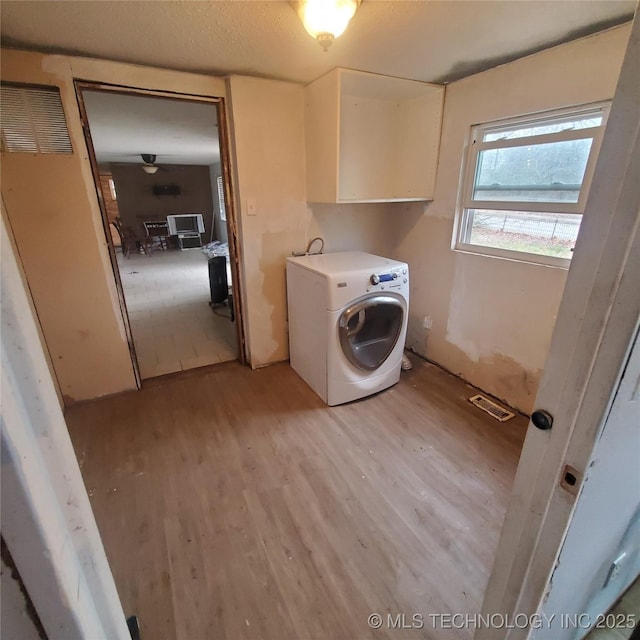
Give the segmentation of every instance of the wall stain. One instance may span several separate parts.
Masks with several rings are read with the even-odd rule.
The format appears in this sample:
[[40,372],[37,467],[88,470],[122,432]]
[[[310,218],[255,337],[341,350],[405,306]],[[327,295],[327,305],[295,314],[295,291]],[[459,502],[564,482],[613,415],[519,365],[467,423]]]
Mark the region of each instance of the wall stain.
[[252,344],[259,345],[261,352],[252,353],[252,366],[258,366],[279,361],[286,360],[288,356],[288,337],[286,329],[287,313],[286,282],[285,266],[288,253],[283,255],[282,247],[288,247],[292,241],[292,235],[289,231],[264,232],[262,236],[262,252],[259,262],[259,272],[261,276],[261,295],[264,301],[261,318],[252,317]]
[[77,402],[73,397],[66,394],[62,394],[63,402],[65,408],[67,408],[73,405]]
[[427,354],[425,350],[413,348],[412,350],[495,398],[526,415],[531,413],[542,374],[543,369],[529,370],[523,368],[522,364],[510,357],[500,353],[495,353],[489,356],[482,356],[478,361],[474,361],[461,349],[450,342],[446,342],[447,357],[433,358]]

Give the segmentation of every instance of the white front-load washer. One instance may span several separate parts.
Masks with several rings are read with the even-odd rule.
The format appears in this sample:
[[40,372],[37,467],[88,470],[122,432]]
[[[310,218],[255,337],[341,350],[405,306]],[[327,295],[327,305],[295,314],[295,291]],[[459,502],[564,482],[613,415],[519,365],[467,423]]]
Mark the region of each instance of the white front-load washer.
[[292,367],[328,405],[337,405],[367,396],[392,386],[399,380],[406,333],[409,298],[408,264],[361,252],[339,252],[287,258],[286,268],[289,328],[290,362]]

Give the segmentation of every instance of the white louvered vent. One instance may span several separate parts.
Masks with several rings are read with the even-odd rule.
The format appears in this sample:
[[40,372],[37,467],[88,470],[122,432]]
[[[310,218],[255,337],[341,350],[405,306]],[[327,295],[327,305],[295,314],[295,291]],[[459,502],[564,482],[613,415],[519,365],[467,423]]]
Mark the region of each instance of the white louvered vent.
[[62,154],[69,154],[73,153],[59,91],[55,88],[20,86],[3,84],[0,88],[1,130],[2,151],[11,152]]
[[496,419],[501,422],[504,422],[514,417],[515,414],[501,407],[489,399],[482,395],[478,394],[469,398],[470,402]]

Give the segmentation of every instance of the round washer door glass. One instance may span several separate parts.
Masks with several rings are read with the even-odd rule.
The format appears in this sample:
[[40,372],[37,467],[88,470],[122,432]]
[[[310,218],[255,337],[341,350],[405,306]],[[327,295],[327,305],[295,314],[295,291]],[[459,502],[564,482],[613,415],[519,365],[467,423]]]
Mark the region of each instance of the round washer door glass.
[[405,306],[401,298],[390,295],[373,294],[352,304],[343,311],[339,318],[338,327],[340,343],[343,351],[348,360],[359,369],[366,371],[373,371],[382,365],[389,356],[397,343],[403,325]]

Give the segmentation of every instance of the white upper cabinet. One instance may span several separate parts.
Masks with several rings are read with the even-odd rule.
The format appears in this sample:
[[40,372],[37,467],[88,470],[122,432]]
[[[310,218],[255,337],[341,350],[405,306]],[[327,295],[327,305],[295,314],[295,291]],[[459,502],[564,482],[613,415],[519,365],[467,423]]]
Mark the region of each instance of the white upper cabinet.
[[323,203],[373,202],[428,200],[433,198],[438,158],[444,96],[444,86],[343,69],[336,69],[305,87],[305,110],[307,201]]

